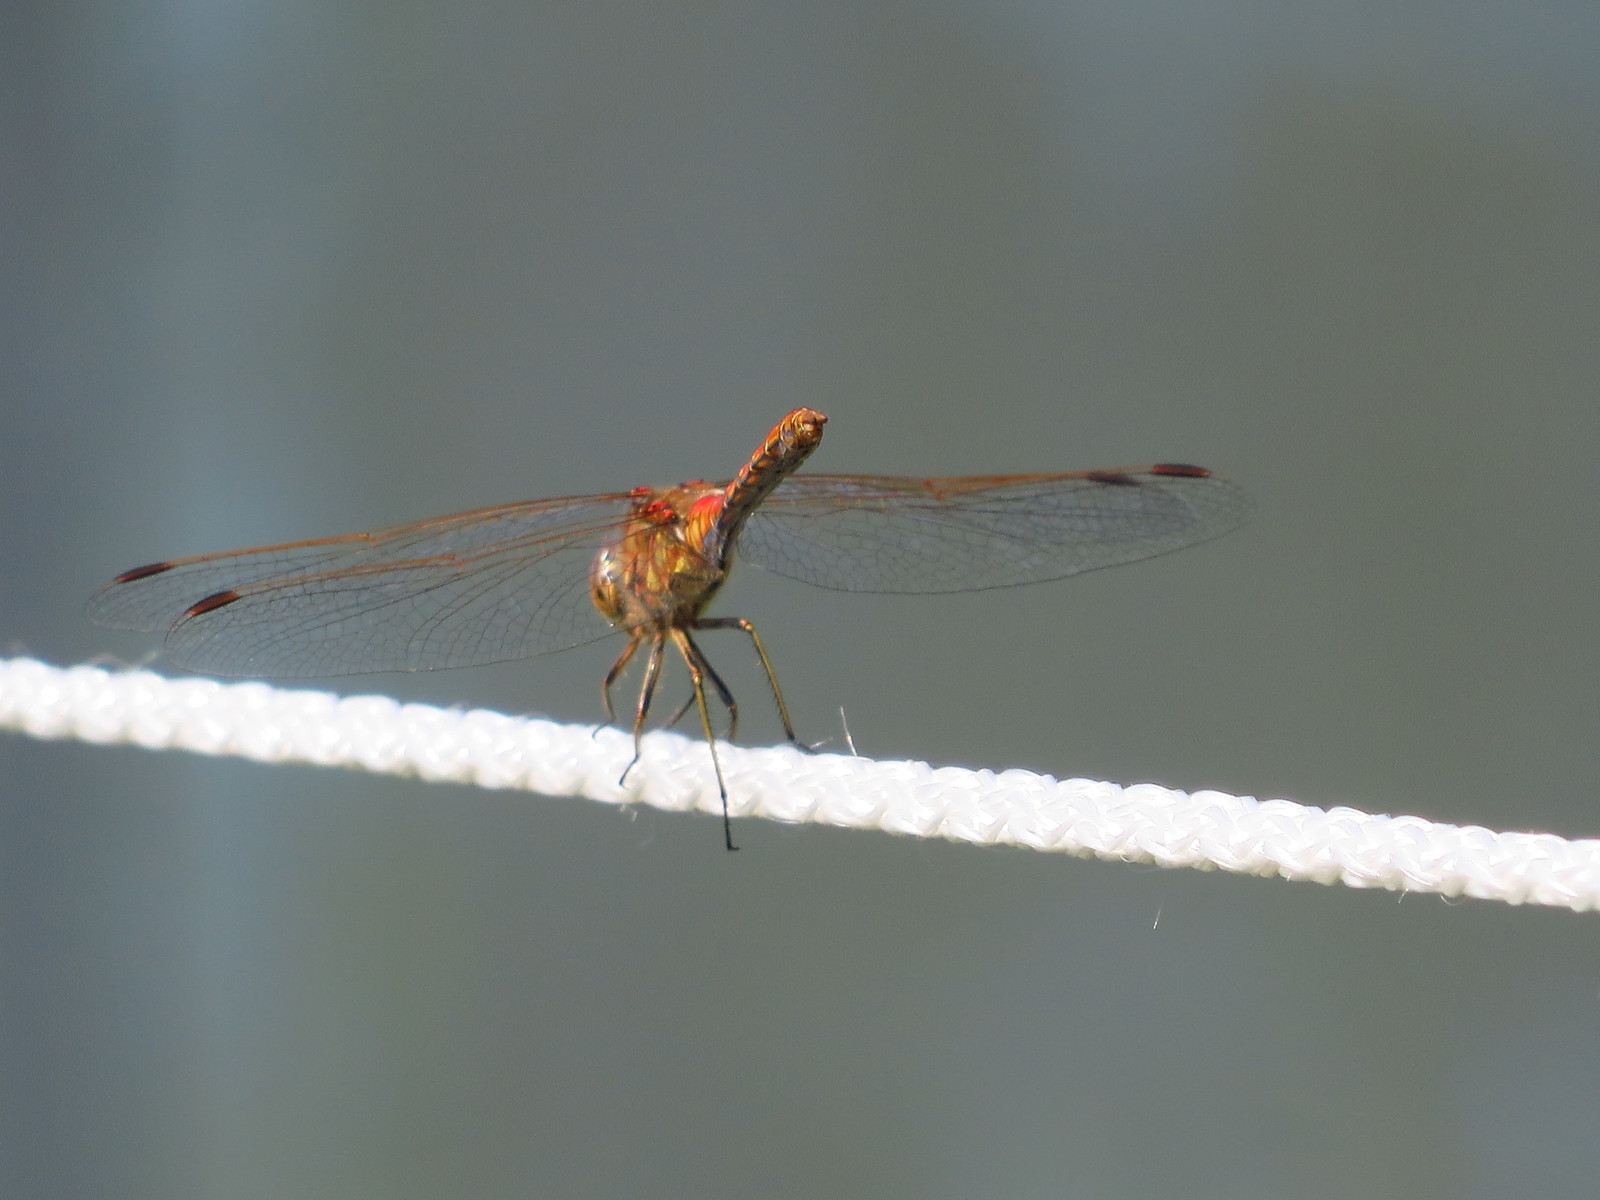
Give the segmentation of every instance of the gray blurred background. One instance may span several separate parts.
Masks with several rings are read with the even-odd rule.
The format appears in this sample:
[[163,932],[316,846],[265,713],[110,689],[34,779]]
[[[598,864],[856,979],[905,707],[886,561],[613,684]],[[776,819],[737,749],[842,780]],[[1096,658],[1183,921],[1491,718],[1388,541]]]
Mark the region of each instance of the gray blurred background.
[[[807,403],[832,418],[815,469],[925,474],[1058,470],[1179,459],[1242,481],[1260,506],[1244,531],[1181,555],[1055,585],[944,598],[840,596],[742,570],[719,606],[761,625],[804,735],[837,738],[840,706],[864,754],[1226,790],[1577,836],[1600,835],[1596,513],[1600,511],[1600,10],[1583,3],[726,5],[312,4],[7,5],[1,23],[0,645],[58,662],[149,654],[156,640],[91,628],[80,611],[95,584],[149,559],[372,527],[491,503],[729,474],[782,412]],[[334,773],[26,740],[0,737],[0,1195],[45,1198],[520,1197],[1593,1197],[1600,1172],[1600,948],[1594,916],[1141,868],[746,820],[729,856],[713,819]],[[590,721],[612,645],[509,666],[344,686]],[[711,647],[746,703],[751,744],[778,735],[745,648],[724,636]]]

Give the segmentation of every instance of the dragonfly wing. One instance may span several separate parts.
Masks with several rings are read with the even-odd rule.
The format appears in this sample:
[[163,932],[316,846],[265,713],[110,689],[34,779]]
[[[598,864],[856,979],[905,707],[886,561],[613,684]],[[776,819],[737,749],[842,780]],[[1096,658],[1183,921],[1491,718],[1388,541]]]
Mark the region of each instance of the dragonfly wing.
[[978,590],[1039,582],[1160,555],[1220,536],[1241,524],[1251,504],[1241,488],[1200,468],[1170,465],[1050,475],[932,479],[829,475],[796,476],[784,482],[748,519],[737,545],[742,556],[778,574],[830,589],[858,592],[933,593]]
[[90,619],[112,627],[166,632],[166,653],[175,664],[206,673],[268,677],[327,677],[390,670],[425,670],[514,660],[594,641],[614,631],[589,601],[588,571],[595,552],[630,510],[626,494],[508,505],[366,534],[178,560],[128,572],[97,592],[88,605]]

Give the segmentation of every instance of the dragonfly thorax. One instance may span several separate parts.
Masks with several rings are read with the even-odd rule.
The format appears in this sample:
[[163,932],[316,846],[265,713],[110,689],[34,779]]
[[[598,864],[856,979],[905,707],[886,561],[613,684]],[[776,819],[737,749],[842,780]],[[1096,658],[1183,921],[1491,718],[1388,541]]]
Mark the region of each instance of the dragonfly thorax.
[[708,534],[722,505],[723,487],[696,480],[669,489],[636,488],[633,510],[620,533],[598,551],[590,571],[591,599],[606,620],[620,628],[684,626],[697,618],[724,581],[728,572],[719,548],[708,545]]

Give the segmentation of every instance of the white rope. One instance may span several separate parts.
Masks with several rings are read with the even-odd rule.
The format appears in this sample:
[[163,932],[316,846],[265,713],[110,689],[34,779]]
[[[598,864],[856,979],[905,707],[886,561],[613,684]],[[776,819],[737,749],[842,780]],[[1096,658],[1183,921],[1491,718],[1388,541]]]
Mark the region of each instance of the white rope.
[[[1204,869],[1590,910],[1600,906],[1600,842],[1435,823],[1414,817],[1373,815],[1345,807],[1323,810],[1286,801],[1049,777],[1020,770],[993,772],[718,744],[734,816],[835,825],[987,844],[1007,844],[1122,861]],[[443,709],[376,696],[353,696],[81,666],[63,669],[30,659],[0,659],[0,727],[40,738],[82,740],[347,768],[617,803],[642,803],[669,810],[721,812],[705,745],[673,733],[651,733],[625,786],[617,781],[631,754],[631,738],[624,733],[476,710]]]

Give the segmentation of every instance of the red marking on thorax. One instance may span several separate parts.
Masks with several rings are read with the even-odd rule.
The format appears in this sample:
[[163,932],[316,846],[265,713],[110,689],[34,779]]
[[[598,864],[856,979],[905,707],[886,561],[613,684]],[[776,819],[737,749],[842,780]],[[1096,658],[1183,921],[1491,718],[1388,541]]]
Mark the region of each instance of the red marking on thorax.
[[[686,541],[697,550],[705,547],[707,538],[723,508],[725,501],[725,494],[718,492],[701,496],[691,504],[685,522]],[[701,486],[706,486],[703,481],[695,481]]]
[[667,500],[657,498],[640,508],[637,515],[641,519],[651,524],[658,525],[665,525],[670,524],[678,519],[678,514],[676,510]]

